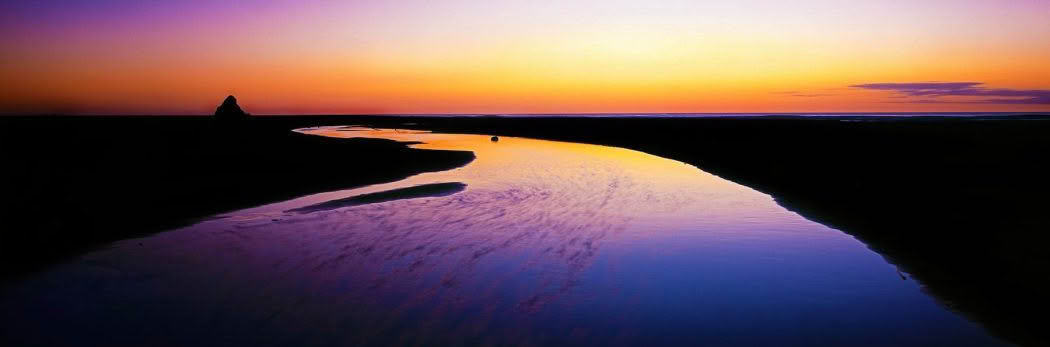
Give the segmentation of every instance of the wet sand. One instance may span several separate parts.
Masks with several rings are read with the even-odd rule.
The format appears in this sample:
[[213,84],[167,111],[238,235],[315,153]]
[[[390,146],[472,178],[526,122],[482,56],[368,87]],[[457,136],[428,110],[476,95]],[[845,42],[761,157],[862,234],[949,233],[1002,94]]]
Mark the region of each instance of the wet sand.
[[[286,137],[289,129],[319,125],[372,124],[378,126],[506,136],[519,136],[620,146],[686,162],[712,173],[772,195],[778,203],[808,218],[850,233],[913,276],[946,305],[970,317],[998,335],[1016,343],[1036,346],[1050,340],[1041,318],[1050,309],[1043,280],[1049,274],[1044,196],[1050,191],[1044,153],[1050,152],[1050,124],[1045,116],[989,119],[851,119],[847,118],[813,119],[781,117],[758,119],[671,119],[364,117],[268,117],[255,119],[269,139]],[[31,126],[10,127],[5,119],[5,149],[37,144],[23,140],[43,134],[79,137],[108,144],[82,150],[68,140],[44,142],[49,151],[15,150],[10,167],[27,167],[27,172],[14,172],[18,199],[5,199],[6,221],[30,222],[31,232],[5,232],[5,238],[17,240],[31,233],[39,243],[14,250],[19,261],[67,253],[88,233],[93,243],[125,237],[121,233],[99,232],[100,222],[93,228],[79,227],[97,211],[129,208],[142,224],[177,223],[189,216],[201,216],[199,191],[171,201],[163,214],[145,204],[113,204],[127,196],[155,196],[150,204],[163,203],[178,188],[151,194],[127,194],[171,180],[155,180],[153,175],[132,176],[132,181],[114,180],[87,190],[66,190],[95,180],[70,180],[85,162],[95,162],[91,148],[120,149],[107,157],[110,165],[86,177],[101,178],[142,158],[162,166],[185,167],[191,156],[158,155],[150,136],[116,137],[139,145],[131,149],[103,140],[135,129],[166,124],[175,143],[187,144],[185,123],[202,119],[131,120],[120,118],[80,120],[65,118],[35,123]],[[282,180],[278,187],[337,185],[386,165],[381,156],[323,146],[281,148],[277,154],[314,155],[313,159],[332,164],[312,169],[294,156],[271,155],[275,145],[260,151],[249,143],[233,141],[221,147],[205,145],[181,153],[208,153],[215,158],[250,156],[249,168],[294,167],[252,182],[259,184],[287,175],[298,175],[299,180]],[[269,189],[270,198],[252,197],[239,202],[244,206],[276,200],[306,192],[310,189]],[[221,183],[250,174],[252,170],[231,170],[234,174],[213,177]],[[340,172],[345,176],[317,179],[312,175]],[[183,147],[166,144],[158,148]]]
[[369,204],[392,201],[425,197],[438,197],[445,196],[457,193],[465,189],[466,185],[458,182],[449,182],[445,183],[433,183],[414,186],[386,191],[357,195],[345,198],[331,200],[294,209],[286,212],[308,213]]
[[[920,281],[941,303],[979,322],[995,334],[1022,345],[1043,345],[1050,342],[1050,332],[1041,326],[1050,304],[1045,278],[1050,278],[1050,254],[1045,247],[1050,241],[1045,199],[1050,195],[1050,170],[1045,163],[1050,147],[1050,116],[1020,116],[1012,117],[939,118],[935,117],[895,118],[849,118],[766,117],[746,119],[532,118],[481,117],[464,119],[436,118],[408,118],[399,120],[403,127],[434,129],[440,131],[519,136],[619,146],[689,163],[719,176],[772,195],[779,204],[806,217],[855,236]],[[383,119],[375,124],[391,124],[390,120]]]
[[416,148],[472,151],[477,159],[460,168],[420,174],[395,182],[322,193],[226,213],[218,218],[149,236],[119,241],[36,275],[0,293],[0,317],[11,345],[157,345],[159,341],[180,345],[504,345],[617,345],[994,346],[1003,344],[972,323],[942,308],[913,281],[900,279],[897,269],[852,237],[786,210],[767,195],[712,175],[685,163],[622,148],[511,137],[494,142],[487,136],[328,127],[305,131],[319,136],[380,138],[417,143]]
[[3,150],[3,171],[1,179],[3,227],[0,236],[0,283],[12,280],[113,241],[173,228],[218,213],[320,192],[393,181],[422,172],[452,169],[466,164],[475,158],[471,152],[411,149],[395,141],[376,139],[332,139],[295,133],[290,130],[305,124],[298,121],[256,119],[229,125],[201,117],[81,117],[31,118],[0,117],[0,146]]

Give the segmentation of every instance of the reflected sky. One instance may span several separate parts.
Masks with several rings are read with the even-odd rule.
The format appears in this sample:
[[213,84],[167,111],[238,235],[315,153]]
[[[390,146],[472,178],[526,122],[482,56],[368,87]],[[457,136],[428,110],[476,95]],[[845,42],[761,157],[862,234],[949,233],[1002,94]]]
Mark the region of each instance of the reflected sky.
[[[717,177],[686,164],[621,148],[505,137],[493,143],[488,136],[440,134],[404,130],[328,127],[297,130],[308,134],[337,137],[373,137],[418,142],[414,147],[474,151],[477,160],[455,170],[417,175],[398,182],[319,194],[230,213],[187,227],[139,239],[121,241],[10,288],[0,296],[4,326],[19,339],[57,343],[216,345],[248,343],[321,345],[454,344],[542,344],[859,345],[995,345],[1000,343],[972,324],[937,305],[912,280],[903,280],[897,269],[850,236],[805,219],[777,205],[769,196]],[[393,190],[456,182],[455,190],[339,205],[358,196],[389,196]],[[353,153],[330,160],[353,160]],[[324,168],[324,162],[302,164]]]

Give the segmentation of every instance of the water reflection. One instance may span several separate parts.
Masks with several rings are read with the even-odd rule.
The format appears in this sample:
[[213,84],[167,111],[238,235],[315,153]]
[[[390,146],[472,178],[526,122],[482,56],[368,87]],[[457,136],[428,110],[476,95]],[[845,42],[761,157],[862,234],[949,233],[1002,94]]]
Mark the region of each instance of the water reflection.
[[[911,345],[986,345],[998,343],[971,324],[940,308],[911,281],[902,281],[895,269],[854,239],[786,211],[767,196],[681,163],[625,149],[504,137],[495,143],[489,137],[363,128],[331,127],[299,130],[312,135],[345,137],[364,136],[418,142],[417,148],[473,150],[478,158],[467,166],[450,171],[418,175],[399,182],[320,194],[236,212],[229,216],[142,239],[124,241],[34,279],[2,295],[3,316],[22,337],[57,342],[84,341],[102,344],[224,344],[241,343],[326,345],[423,344],[520,344]],[[68,334],[51,334],[56,325]]]

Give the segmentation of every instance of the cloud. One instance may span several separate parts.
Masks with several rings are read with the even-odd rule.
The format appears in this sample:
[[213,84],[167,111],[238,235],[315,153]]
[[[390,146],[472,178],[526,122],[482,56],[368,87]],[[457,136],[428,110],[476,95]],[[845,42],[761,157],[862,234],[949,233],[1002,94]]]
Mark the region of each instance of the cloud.
[[[1050,104],[1050,90],[990,88],[983,87],[984,82],[921,82],[919,83],[875,83],[850,85],[850,87],[874,90],[891,91],[899,94],[897,96],[921,98],[914,103],[968,103],[991,104]],[[945,96],[983,97],[984,99],[964,101],[953,101],[938,99]]]

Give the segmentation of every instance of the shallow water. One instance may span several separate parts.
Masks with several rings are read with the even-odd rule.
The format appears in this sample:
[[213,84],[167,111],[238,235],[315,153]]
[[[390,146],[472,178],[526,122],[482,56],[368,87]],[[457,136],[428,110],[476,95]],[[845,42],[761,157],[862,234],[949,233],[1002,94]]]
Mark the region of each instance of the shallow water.
[[[425,142],[415,147],[474,151],[478,159],[460,169],[414,176],[398,182],[324,193],[231,213],[186,227],[148,237],[122,241],[18,284],[0,295],[5,338],[21,342],[102,345],[222,345],[251,343],[266,345],[508,344],[819,345],[998,345],[983,330],[940,306],[913,281],[852,237],[805,219],[777,205],[770,197],[685,164],[621,148],[505,137],[494,143],[486,136],[330,127],[299,130],[310,135],[345,137],[363,136]],[[330,160],[354,160],[352,153]],[[323,162],[302,165],[324,167]]]

